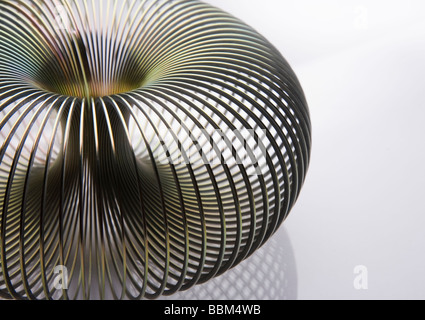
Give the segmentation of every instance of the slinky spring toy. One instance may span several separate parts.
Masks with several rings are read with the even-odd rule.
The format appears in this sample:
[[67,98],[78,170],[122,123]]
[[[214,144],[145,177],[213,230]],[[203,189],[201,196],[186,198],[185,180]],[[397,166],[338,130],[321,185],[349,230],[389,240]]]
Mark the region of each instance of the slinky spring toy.
[[11,299],[130,299],[155,298],[191,288],[223,273],[254,253],[281,225],[296,202],[308,168],[311,143],[311,124],[306,100],[295,74],[276,48],[249,26],[223,11],[197,0],[7,0],[0,4],[0,297]]

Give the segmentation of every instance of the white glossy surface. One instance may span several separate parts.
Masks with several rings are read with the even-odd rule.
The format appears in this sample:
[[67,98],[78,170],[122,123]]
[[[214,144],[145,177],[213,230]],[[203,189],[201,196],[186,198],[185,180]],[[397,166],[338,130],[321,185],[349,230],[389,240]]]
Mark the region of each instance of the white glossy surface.
[[[312,162],[305,186],[298,203],[285,224],[295,251],[298,279],[298,299],[425,299],[425,31],[425,3],[421,1],[387,1],[275,0],[222,0],[209,0],[208,2],[232,13],[254,27],[276,45],[297,73],[308,98],[314,126],[314,144]],[[361,264],[368,268],[368,290],[356,290],[353,284],[355,277],[354,268]]]

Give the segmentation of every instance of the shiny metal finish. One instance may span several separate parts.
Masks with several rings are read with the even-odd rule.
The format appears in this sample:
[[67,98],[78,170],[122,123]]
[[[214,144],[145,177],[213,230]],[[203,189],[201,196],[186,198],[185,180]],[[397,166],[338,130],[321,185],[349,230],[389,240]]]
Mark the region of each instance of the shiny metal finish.
[[[290,66],[273,46],[254,30],[229,14],[197,0],[73,0],[0,1],[0,295],[5,298],[26,299],[131,299],[154,298],[187,289],[223,273],[254,253],[277,229],[285,219],[296,201],[305,178],[310,158],[311,128],[308,107],[300,85]],[[58,287],[58,270],[66,270],[66,286]]]

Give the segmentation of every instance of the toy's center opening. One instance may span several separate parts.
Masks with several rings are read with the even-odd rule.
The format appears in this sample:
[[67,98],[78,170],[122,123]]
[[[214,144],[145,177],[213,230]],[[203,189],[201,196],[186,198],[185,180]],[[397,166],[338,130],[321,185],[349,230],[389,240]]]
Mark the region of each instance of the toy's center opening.
[[143,85],[145,77],[140,61],[141,57],[127,47],[116,43],[103,41],[103,39],[94,37],[88,37],[83,41],[81,37],[73,37],[68,44],[64,44],[63,48],[52,48],[52,56],[43,63],[41,68],[37,73],[36,83],[45,90],[57,93],[63,95],[84,98],[94,98],[108,96],[128,92],[139,88]]

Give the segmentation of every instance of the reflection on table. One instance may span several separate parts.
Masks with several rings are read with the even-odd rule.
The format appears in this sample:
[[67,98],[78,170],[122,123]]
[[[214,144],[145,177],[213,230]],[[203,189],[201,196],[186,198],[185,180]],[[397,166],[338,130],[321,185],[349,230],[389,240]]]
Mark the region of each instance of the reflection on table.
[[293,300],[297,299],[297,277],[296,266],[293,251],[286,228],[281,228],[267,243],[250,257],[234,268],[222,275],[206,283],[194,287],[186,291],[178,293],[169,297],[163,297],[159,300]]

